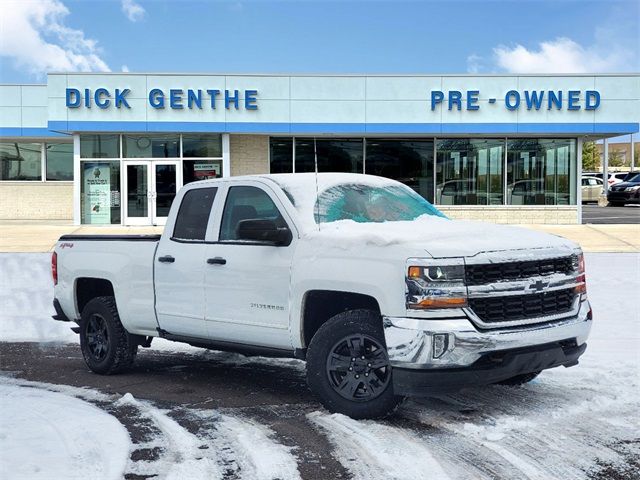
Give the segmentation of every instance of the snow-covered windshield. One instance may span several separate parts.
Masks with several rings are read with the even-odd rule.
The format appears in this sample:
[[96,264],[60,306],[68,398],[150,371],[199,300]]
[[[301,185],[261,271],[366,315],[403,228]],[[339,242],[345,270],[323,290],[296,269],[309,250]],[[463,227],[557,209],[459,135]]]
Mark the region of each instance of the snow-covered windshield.
[[424,215],[447,217],[422,197],[409,188],[401,185],[376,186],[361,184],[342,184],[327,189],[320,193],[314,209],[316,223],[327,223],[342,220],[350,220],[360,223],[374,223],[396,221],[410,221]]

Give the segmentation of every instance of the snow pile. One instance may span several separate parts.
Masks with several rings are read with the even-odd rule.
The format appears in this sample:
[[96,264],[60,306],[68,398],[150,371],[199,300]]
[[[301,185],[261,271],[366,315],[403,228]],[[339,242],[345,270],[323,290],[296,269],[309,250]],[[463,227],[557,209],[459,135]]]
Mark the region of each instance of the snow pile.
[[4,473],[10,472],[11,478],[40,479],[66,478],[71,479],[99,478],[104,479],[122,479],[127,461],[131,443],[127,431],[117,420],[96,407],[71,396],[3,381],[0,376],[0,463]]
[[23,341],[40,342],[77,342],[77,336],[70,329],[74,324],[52,320],[51,316],[55,314],[52,304],[53,300],[53,286],[50,262],[51,254],[45,253],[1,253],[0,258],[0,340],[19,342]]

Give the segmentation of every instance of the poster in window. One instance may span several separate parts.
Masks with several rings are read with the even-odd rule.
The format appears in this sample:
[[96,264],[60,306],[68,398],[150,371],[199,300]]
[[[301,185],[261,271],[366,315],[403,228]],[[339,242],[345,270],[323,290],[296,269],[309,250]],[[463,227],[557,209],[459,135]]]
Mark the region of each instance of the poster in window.
[[221,170],[219,162],[210,162],[206,163],[194,163],[194,180],[203,180],[216,178],[220,177]]
[[101,163],[85,163],[83,172],[84,190],[84,216],[83,223],[96,224],[111,224],[111,186],[110,169],[109,164]]

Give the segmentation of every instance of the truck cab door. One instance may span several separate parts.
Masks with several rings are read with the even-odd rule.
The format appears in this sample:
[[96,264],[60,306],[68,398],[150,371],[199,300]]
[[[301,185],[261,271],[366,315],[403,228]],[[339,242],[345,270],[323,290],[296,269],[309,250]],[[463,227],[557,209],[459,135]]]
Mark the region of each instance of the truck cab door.
[[[291,267],[297,234],[293,229],[293,223],[273,191],[259,182],[247,182],[240,185],[232,185],[228,188],[220,221],[218,241],[207,245],[207,264],[205,274],[205,316],[210,338],[219,341],[225,341],[287,349],[291,348],[289,329],[290,304],[289,299]],[[239,226],[243,220],[266,220],[292,232],[288,245],[276,245],[272,243],[247,240],[239,237]]]
[[169,222],[166,228],[174,228],[170,235],[166,231],[159,244],[154,260],[154,278],[156,297],[156,311],[158,323],[161,329],[170,334],[187,337],[206,339],[207,333],[204,318],[205,305],[204,294],[206,243],[206,235],[218,187],[191,188],[182,196],[175,222]]

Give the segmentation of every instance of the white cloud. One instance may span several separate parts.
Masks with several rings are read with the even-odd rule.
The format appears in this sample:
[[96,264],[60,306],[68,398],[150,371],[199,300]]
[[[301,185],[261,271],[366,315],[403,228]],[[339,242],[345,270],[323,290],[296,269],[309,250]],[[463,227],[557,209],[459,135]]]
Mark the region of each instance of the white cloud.
[[483,58],[476,54],[472,54],[467,57],[467,69],[468,73],[480,73],[483,69],[482,62],[483,64]]
[[13,59],[17,67],[39,77],[50,71],[110,71],[109,67],[101,57],[101,52],[96,41],[86,37],[83,31],[70,28],[65,25],[65,18],[70,12],[60,0],[1,0],[0,5],[0,56]]
[[553,40],[541,42],[537,48],[528,49],[520,44],[510,47],[501,45],[493,49],[495,64],[502,70],[512,73],[566,73],[609,72],[628,70],[631,66],[632,52],[624,48],[612,45],[606,54],[601,54],[600,49],[597,45],[585,47],[567,37],[560,37]]
[[121,71],[127,73],[130,71],[128,66],[126,65],[122,65],[121,67]]
[[134,0],[122,0],[121,3],[122,11],[131,22],[136,22],[143,19],[147,11],[139,4]]

